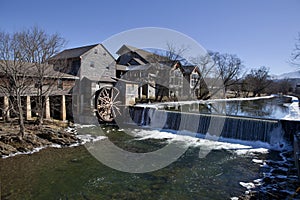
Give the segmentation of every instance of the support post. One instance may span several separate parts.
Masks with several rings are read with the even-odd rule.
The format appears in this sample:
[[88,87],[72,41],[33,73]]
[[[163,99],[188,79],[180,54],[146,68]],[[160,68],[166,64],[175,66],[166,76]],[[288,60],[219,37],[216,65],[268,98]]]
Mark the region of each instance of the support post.
[[142,97],[142,87],[141,85],[138,89],[139,96],[138,97],[141,101]]
[[26,120],[31,120],[32,119],[31,110],[31,100],[30,96],[26,96]]
[[79,115],[81,115],[84,111],[84,95],[81,94],[80,97],[80,105],[79,103],[80,107],[80,111]]
[[4,97],[4,116],[3,116],[5,120],[9,120],[10,116],[9,105],[9,97],[5,96]]
[[61,98],[61,120],[65,121],[66,119],[66,102],[65,95],[62,95]]
[[46,97],[45,102],[45,117],[46,119],[50,119],[51,118],[50,111],[50,101],[49,97]]

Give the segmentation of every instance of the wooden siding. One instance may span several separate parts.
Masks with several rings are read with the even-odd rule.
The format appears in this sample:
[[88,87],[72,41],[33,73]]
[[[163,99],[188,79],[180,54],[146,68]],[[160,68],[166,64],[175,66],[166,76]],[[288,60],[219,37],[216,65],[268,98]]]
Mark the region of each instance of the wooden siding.
[[97,45],[97,46],[93,48],[81,56],[80,77],[81,80],[84,76],[85,77],[93,81],[98,81],[110,79],[110,77],[116,77],[115,61],[107,51],[101,46],[103,45]]

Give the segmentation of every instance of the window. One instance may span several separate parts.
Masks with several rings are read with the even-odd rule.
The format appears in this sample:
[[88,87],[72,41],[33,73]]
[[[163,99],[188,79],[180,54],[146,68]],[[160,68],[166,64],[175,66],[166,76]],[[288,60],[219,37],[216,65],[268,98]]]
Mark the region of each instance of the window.
[[174,80],[174,85],[178,86],[179,84],[179,80],[180,79],[176,78]]
[[39,88],[41,84],[39,80],[36,82],[35,82],[34,86],[35,88]]
[[60,79],[58,79],[57,86],[58,89],[63,89],[63,81]]
[[193,87],[197,84],[199,77],[199,75],[195,73],[193,73],[191,79],[191,87]]
[[193,87],[197,84],[197,80],[196,79],[192,79],[191,82],[191,86]]
[[176,84],[175,83],[174,79],[176,78],[171,77],[171,79],[170,84],[172,85]]
[[181,75],[182,75],[180,71],[175,71],[175,76],[177,77],[181,77]]
[[98,54],[98,49],[94,49],[94,54]]
[[91,61],[90,63],[90,67],[94,68],[95,66],[94,61]]

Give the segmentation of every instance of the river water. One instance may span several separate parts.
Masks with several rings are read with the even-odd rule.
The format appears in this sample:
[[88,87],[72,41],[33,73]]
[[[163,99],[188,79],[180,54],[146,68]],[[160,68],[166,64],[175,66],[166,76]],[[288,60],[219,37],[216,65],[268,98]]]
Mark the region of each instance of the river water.
[[247,98],[236,99],[218,100],[198,101],[194,101],[179,103],[162,103],[157,105],[160,109],[169,110],[174,110],[178,109],[184,112],[198,113],[205,114],[221,114],[235,116],[253,117],[257,118],[276,119],[281,119],[289,114],[289,109],[287,105],[291,102],[291,98],[285,97],[268,96],[261,98]]
[[[260,185],[262,178],[266,177],[271,168],[267,163],[277,163],[282,171],[287,172],[289,166],[284,165],[285,158],[281,152],[286,150],[273,147],[267,143],[220,139],[216,141],[182,135],[178,136],[169,130],[148,129],[140,127],[121,129],[114,125],[100,125],[102,126],[83,127],[79,129],[78,134],[88,134],[93,138],[99,138],[85,145],[62,148],[46,148],[36,153],[16,156],[0,159],[1,200],[10,199],[100,199],[219,199],[228,199],[242,195],[252,187]],[[158,170],[145,173],[130,173],[117,170],[103,164],[92,155],[87,149],[94,145],[99,146],[105,145],[107,141],[111,141],[115,145],[129,152],[138,153],[153,152],[172,143],[187,149],[179,158],[169,165]],[[264,117],[273,115],[278,117],[278,113],[268,112]],[[201,152],[207,152],[206,156],[200,156]],[[290,147],[287,143],[283,148],[287,149]],[[246,113],[239,109],[238,113]],[[288,191],[289,196],[294,191]],[[269,111],[275,110],[270,107]],[[291,177],[296,180],[295,176]]]
[[[103,133],[108,137],[96,142],[99,144],[108,139],[118,146],[132,152],[147,152],[156,150],[164,146],[168,143],[180,140],[180,145],[189,145],[188,150],[177,160],[168,166],[153,172],[143,173],[133,173],[121,172],[104,165],[92,156],[84,146],[61,148],[48,148],[30,155],[19,155],[0,160],[1,172],[1,199],[227,199],[244,194],[246,188],[241,185],[260,178],[263,172],[257,160],[264,160],[272,158],[280,161],[277,151],[270,150],[251,145],[211,141],[183,136],[174,140],[173,134],[168,132],[155,130],[135,129],[123,131],[114,126],[101,126],[85,128],[81,130],[96,136]],[[199,151],[207,148],[211,149],[205,158],[199,158]],[[131,131],[131,135],[126,134],[126,132]]]

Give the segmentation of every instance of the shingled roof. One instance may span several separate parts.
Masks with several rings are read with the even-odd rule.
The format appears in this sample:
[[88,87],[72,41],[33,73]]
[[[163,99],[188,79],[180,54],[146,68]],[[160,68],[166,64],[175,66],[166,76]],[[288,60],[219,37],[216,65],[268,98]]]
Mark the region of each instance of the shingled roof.
[[[9,60],[9,61],[0,60],[0,74],[5,75],[6,75],[6,72],[4,71],[7,67],[8,70],[10,66],[16,70],[18,70],[21,72],[17,73],[21,76],[32,77],[32,78],[39,77],[39,75],[37,69],[37,68],[41,67],[39,68],[43,69],[44,78],[51,78],[74,79],[78,79],[78,77],[65,73],[57,71],[54,69],[53,65],[49,64],[38,64],[26,62],[22,62],[15,64],[14,65],[14,61]],[[2,64],[2,68],[1,66]]]
[[79,57],[85,53],[98,45],[100,44],[95,44],[93,45],[85,46],[76,48],[68,49],[65,50],[59,53],[53,57],[51,58],[54,59],[61,59],[74,58]]
[[[141,49],[128,45],[124,45],[115,53],[117,54],[120,56],[121,56],[129,52],[134,52],[140,56],[143,59],[147,62],[150,63],[159,62],[163,62],[170,61],[170,59],[169,58],[165,56],[159,55],[156,53],[155,53]],[[146,64],[146,63],[140,60],[136,60],[137,63],[142,64]],[[124,63],[124,60],[123,61]]]

